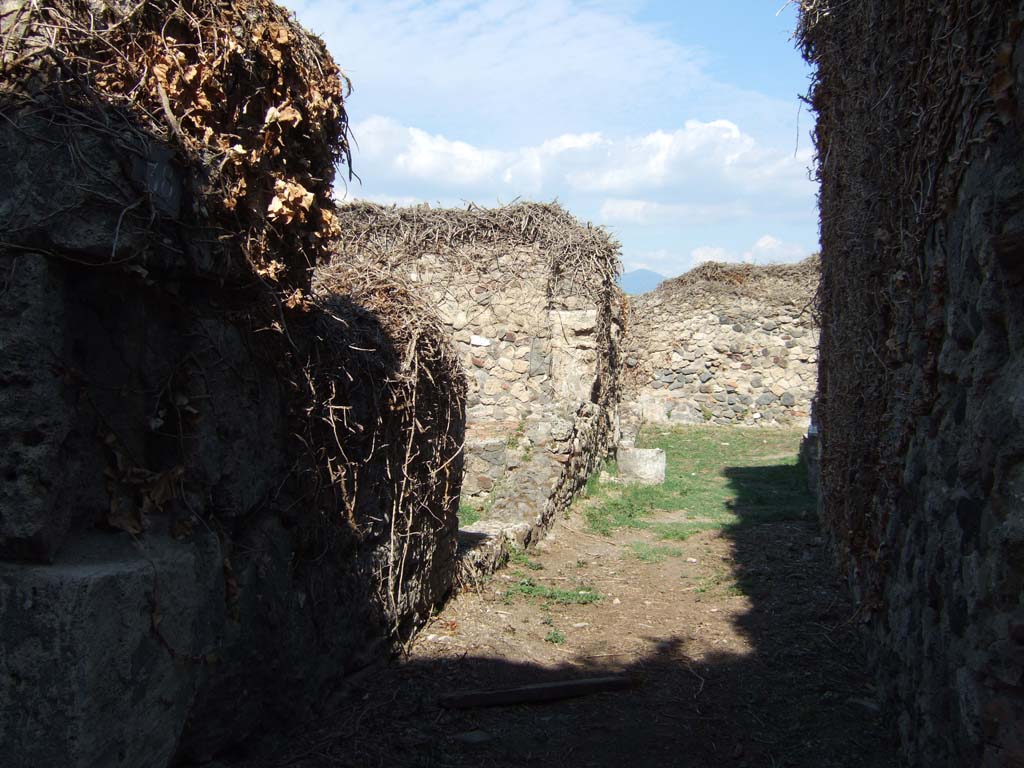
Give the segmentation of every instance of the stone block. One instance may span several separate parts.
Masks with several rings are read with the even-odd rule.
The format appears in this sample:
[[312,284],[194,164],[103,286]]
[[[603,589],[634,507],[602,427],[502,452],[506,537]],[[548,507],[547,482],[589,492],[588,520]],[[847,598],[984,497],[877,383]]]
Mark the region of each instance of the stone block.
[[4,445],[0,483],[0,558],[50,561],[66,535],[71,519],[71,503],[59,501],[67,468],[62,446],[73,426],[73,417],[65,403],[64,389],[51,361],[52,351],[65,348],[64,281],[43,255],[29,254],[0,260],[0,269],[8,280],[0,296],[0,372],[0,444]]
[[22,768],[33,766],[166,766],[174,756],[202,667],[215,663],[225,598],[222,556],[215,534],[197,531],[193,540],[177,541],[150,536],[136,545],[129,536],[96,533],[67,544],[57,565],[0,565],[0,620],[4,629],[0,654],[0,741],[4,746],[6,764]]
[[545,375],[550,374],[550,354],[546,347],[545,343],[539,338],[534,338],[530,345],[529,360],[529,367],[528,372],[530,377]]
[[617,452],[617,460],[620,482],[654,485],[663,483],[665,479],[666,463],[665,452],[661,449],[622,448]]

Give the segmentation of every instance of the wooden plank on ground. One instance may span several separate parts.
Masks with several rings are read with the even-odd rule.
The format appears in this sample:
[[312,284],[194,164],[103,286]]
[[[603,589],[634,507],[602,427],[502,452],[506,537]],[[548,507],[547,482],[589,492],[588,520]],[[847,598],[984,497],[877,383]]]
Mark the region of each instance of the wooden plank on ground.
[[609,676],[605,677],[567,680],[527,685],[501,689],[465,691],[442,695],[439,699],[439,703],[442,707],[452,709],[465,709],[483,707],[546,702],[605,692],[624,690],[636,686],[639,681],[633,676]]

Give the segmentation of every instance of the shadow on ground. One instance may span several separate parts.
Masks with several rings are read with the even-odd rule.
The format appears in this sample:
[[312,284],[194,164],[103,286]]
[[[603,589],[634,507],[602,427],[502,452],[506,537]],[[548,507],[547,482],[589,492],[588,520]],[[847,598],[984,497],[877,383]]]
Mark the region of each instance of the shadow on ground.
[[[891,768],[897,766],[891,726],[881,719],[865,669],[856,615],[838,582],[815,523],[806,518],[814,503],[795,483],[803,482],[799,469],[781,466],[735,467],[727,471],[740,523],[721,533],[699,534],[723,539],[734,571],[735,588],[746,595],[748,609],[735,615],[735,628],[752,650],[742,654],[693,650],[700,622],[665,637],[651,637],[653,651],[642,657],[576,658],[559,667],[467,655],[425,660],[414,653],[409,659],[384,666],[349,685],[344,705],[320,722],[277,742],[263,744],[240,765],[253,768],[352,766],[703,766],[840,768]],[[456,711],[440,708],[438,698],[454,691],[615,674],[636,677],[634,689],[545,704]],[[701,600],[700,594],[680,592],[679,600]],[[778,507],[784,501],[792,505],[787,516]]]

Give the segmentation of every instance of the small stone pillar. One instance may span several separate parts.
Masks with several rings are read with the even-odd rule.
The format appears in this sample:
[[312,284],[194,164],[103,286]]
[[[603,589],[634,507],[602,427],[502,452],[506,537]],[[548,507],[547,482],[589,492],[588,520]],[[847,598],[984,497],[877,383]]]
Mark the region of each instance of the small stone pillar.
[[656,485],[665,482],[666,464],[666,457],[663,449],[641,449],[630,447],[620,447],[617,456],[618,460],[619,480],[626,483],[637,483],[649,485]]

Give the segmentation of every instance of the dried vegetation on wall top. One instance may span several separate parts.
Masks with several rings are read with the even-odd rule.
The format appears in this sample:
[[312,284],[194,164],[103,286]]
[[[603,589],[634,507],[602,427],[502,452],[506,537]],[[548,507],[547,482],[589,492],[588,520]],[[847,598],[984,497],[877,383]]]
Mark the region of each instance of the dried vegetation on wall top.
[[781,303],[788,300],[807,305],[807,297],[816,295],[820,271],[820,257],[813,256],[795,264],[776,264],[764,265],[706,262],[680,276],[663,282],[650,296],[653,300],[671,298],[674,302],[684,299],[700,301],[703,297],[712,298],[733,296],[754,298],[773,303]]
[[[547,260],[550,276],[549,292],[553,294],[581,291],[597,298],[613,283],[620,269],[618,257],[619,245],[603,228],[582,224],[557,204],[519,202],[496,208],[486,208],[470,204],[466,209],[435,209],[428,206],[396,207],[364,202],[342,205],[338,211],[341,234],[338,241],[338,253],[344,257],[354,257],[361,253],[370,253],[385,266],[394,267],[423,254],[432,253],[465,259],[465,267],[474,267],[473,254],[480,256],[483,249],[496,247],[505,252],[520,246],[536,246]],[[509,280],[515,279],[515,274],[507,274]]]
[[[25,120],[27,112],[63,122],[72,134],[77,126],[118,136],[139,131],[148,139],[171,146],[189,168],[184,217],[197,216],[212,228],[207,238],[216,244],[214,275],[248,280],[248,266],[269,282],[301,287],[308,284],[308,271],[321,257],[326,239],[338,232],[331,197],[336,165],[349,162],[347,116],[342,102],[348,85],[320,39],[303,30],[286,10],[267,0],[245,0],[229,3],[177,0],[145,2],[82,0],[48,3],[6,0],[0,6],[3,43],[0,61],[0,99],[8,119]],[[133,199],[115,201],[122,217],[144,228],[155,209],[144,190]],[[5,230],[45,229],[46,222],[32,212],[4,212]],[[107,258],[97,255],[97,263],[123,259],[116,249]],[[45,233],[37,230],[35,239],[45,246]]]

